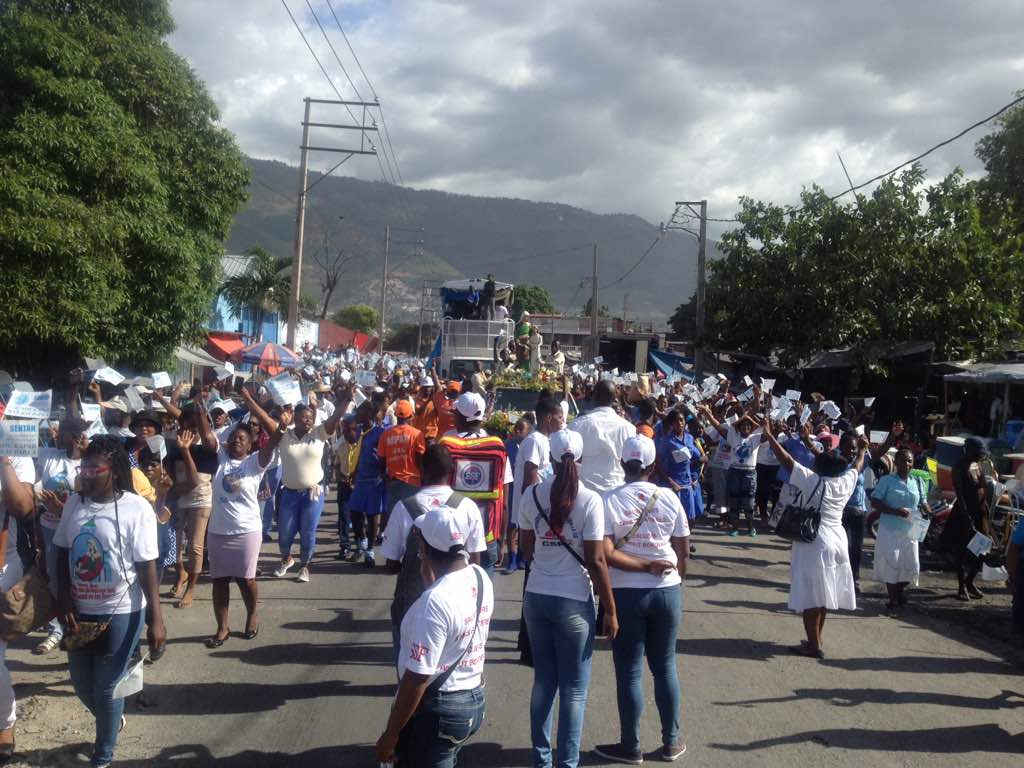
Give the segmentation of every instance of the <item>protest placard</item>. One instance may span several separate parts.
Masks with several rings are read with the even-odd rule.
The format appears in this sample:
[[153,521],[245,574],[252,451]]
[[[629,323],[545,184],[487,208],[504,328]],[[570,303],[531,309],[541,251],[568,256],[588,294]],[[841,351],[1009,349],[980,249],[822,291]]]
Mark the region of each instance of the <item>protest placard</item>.
[[5,417],[37,419],[44,419],[49,418],[51,406],[52,390],[48,390],[41,392],[13,391],[8,401],[5,412]]
[[294,405],[300,402],[302,398],[301,388],[298,382],[287,373],[283,373],[266,381],[267,388],[276,404],[281,405]]
[[166,458],[167,452],[165,440],[162,435],[155,435],[146,439],[147,446],[154,455],[158,455],[161,461]]
[[603,356],[595,356],[593,360],[594,364],[601,364],[605,361],[604,360]]
[[101,416],[101,407],[99,404],[91,403],[81,403],[80,406],[82,417],[85,421],[92,422],[99,420]]
[[841,415],[841,411],[835,403],[829,400],[822,404],[822,412],[830,419],[837,419]]
[[796,402],[801,400],[801,392],[794,390],[787,390],[785,396],[789,401]]
[[0,423],[0,456],[15,457],[34,457],[38,456],[39,440],[38,421],[6,420]]
[[375,371],[369,370],[360,370],[356,372],[356,383],[361,387],[375,387],[377,384],[377,379]]
[[128,404],[130,411],[134,413],[145,409],[146,405],[135,387],[126,387],[125,394],[125,398]]
[[168,388],[172,386],[171,380],[169,374],[161,371],[162,372],[154,372],[152,375],[153,387],[156,389]]
[[870,432],[869,439],[872,444],[880,445],[885,443],[889,432],[877,430],[871,430]]
[[98,381],[106,381],[115,387],[124,381],[125,377],[111,367],[103,367],[95,372],[94,379]]

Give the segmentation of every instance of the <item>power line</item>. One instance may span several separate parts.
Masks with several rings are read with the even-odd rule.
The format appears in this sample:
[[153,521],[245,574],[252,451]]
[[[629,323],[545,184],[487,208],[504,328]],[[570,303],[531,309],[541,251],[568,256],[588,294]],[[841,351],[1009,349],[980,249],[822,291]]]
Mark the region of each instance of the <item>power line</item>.
[[[1008,103],[990,115],[974,123],[951,137],[936,144],[925,151],[885,172],[857,185],[851,187],[829,198],[832,201],[838,200],[846,195],[889,177],[900,170],[921,160],[937,150],[954,142],[973,130],[993,120],[1024,101],[1024,95]],[[706,221],[728,223],[742,223],[739,219],[735,218],[726,219],[710,218]],[[803,206],[791,210],[789,213],[794,214],[803,210]]]
[[314,19],[345,77],[351,85],[358,101],[364,101],[364,100],[348,73],[337,52],[330,40],[309,0],[305,0],[308,7]]
[[605,285],[601,286],[601,290],[605,290],[622,282],[634,271],[640,266],[646,258],[654,249],[662,239],[663,233],[659,232],[658,236],[654,240],[643,253],[634,265],[616,280]]

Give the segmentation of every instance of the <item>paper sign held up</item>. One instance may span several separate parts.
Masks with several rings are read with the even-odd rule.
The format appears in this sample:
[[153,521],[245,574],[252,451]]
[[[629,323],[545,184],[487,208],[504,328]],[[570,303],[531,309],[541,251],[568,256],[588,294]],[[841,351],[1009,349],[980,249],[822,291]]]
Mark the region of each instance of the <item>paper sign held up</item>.
[[809,406],[805,405],[799,420],[799,423],[802,427],[811,417],[811,410]]
[[603,356],[596,356],[592,361],[596,364],[601,364],[605,361],[604,360]]
[[356,372],[356,381],[359,386],[364,387],[375,387],[377,384],[377,379],[375,371],[365,370],[360,370]]
[[106,381],[115,387],[124,381],[125,377],[111,367],[103,367],[95,372],[94,379],[98,381]]
[[101,407],[99,404],[89,403],[81,403],[80,405],[82,417],[85,421],[92,422],[99,420],[101,416]]
[[801,392],[794,390],[787,390],[785,396],[789,401],[796,402],[801,400]]
[[744,376],[742,380],[742,382],[745,386],[749,387],[753,387],[753,382],[750,376]]
[[158,455],[161,461],[166,458],[167,452],[165,440],[162,435],[154,435],[154,436],[146,439],[147,446],[154,455]]
[[275,403],[279,405],[294,405],[300,402],[302,398],[301,388],[298,382],[287,373],[283,373],[266,381],[266,385]]
[[869,408],[873,405],[876,399],[875,397],[864,398],[864,407]]
[[835,403],[831,401],[826,401],[822,406],[823,413],[830,419],[837,419],[841,415],[841,411]]
[[125,398],[129,406],[130,412],[137,412],[145,409],[146,405],[135,387],[127,387],[125,391]]
[[8,421],[0,422],[0,456],[17,457],[34,457],[38,456],[39,440],[38,421]]
[[886,431],[872,430],[871,429],[869,439],[872,444],[882,445],[886,441],[888,434]]
[[168,388],[172,386],[171,380],[169,374],[161,371],[162,372],[153,372],[152,377],[153,385],[155,389]]
[[52,390],[47,390],[43,392],[30,392],[18,391],[12,392],[7,404],[5,412],[6,417],[37,419],[44,419],[49,418],[51,406]]

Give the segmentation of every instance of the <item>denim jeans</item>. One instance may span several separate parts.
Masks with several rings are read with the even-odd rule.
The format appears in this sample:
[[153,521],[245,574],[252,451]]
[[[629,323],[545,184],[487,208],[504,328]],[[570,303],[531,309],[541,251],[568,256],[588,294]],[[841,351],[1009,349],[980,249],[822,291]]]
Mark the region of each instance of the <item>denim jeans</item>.
[[859,574],[862,557],[863,542],[865,533],[865,511],[849,507],[843,511],[842,525],[846,532],[848,540],[848,551],[854,582],[859,583]]
[[336,498],[338,509],[338,515],[337,528],[340,544],[343,546],[348,543],[352,532],[352,524],[348,504],[352,491],[351,485],[345,482],[338,481]]
[[279,550],[283,558],[289,556],[296,534],[299,533],[300,547],[300,562],[305,566],[311,561],[315,548],[317,528],[324,504],[324,496],[322,491],[314,502],[310,497],[310,489],[296,490],[282,487],[280,495],[278,513],[279,537]]
[[553,764],[550,736],[555,694],[559,693],[559,710],[557,744],[559,768],[575,768],[579,762],[579,754],[590,676],[595,627],[595,606],[593,600],[581,601],[526,592],[523,608],[533,652],[534,678],[530,704],[531,734],[533,763],[536,768],[547,768]]
[[453,768],[462,745],[479,730],[485,715],[485,700],[483,685],[474,689],[461,691],[441,692],[425,696],[414,715],[402,730],[397,749],[400,765],[412,768]]
[[[114,614],[107,630],[98,640],[83,648],[68,653],[70,676],[77,696],[96,718],[96,733],[93,764],[103,764],[112,761],[125,700],[112,698],[114,687],[124,675],[141,635],[144,622],[143,610],[129,614]],[[107,616],[83,616],[78,619],[89,621],[105,621]]]
[[617,701],[620,720],[620,742],[626,749],[639,750],[640,720],[644,706],[644,694],[642,680],[642,664],[645,656],[653,677],[655,699],[661,721],[663,746],[679,742],[680,720],[680,694],[676,664],[676,641],[682,606],[681,586],[660,588],[618,588],[613,590],[618,613],[619,632],[612,642],[613,660],[615,669]]
[[265,474],[265,482],[269,489],[269,496],[264,502],[262,512],[262,532],[264,536],[269,535],[272,529],[276,502],[277,491],[281,479],[282,469],[280,463],[278,466],[267,470]]
[[[45,559],[45,566],[51,592],[56,598],[57,588],[57,579],[58,557],[57,548],[54,544],[54,537],[56,530],[37,522],[43,540]],[[58,639],[63,638],[63,629],[58,619],[54,617],[47,626],[48,633]]]
[[487,550],[480,552],[480,566],[493,581],[495,566],[498,559],[498,541],[492,541],[487,543]]

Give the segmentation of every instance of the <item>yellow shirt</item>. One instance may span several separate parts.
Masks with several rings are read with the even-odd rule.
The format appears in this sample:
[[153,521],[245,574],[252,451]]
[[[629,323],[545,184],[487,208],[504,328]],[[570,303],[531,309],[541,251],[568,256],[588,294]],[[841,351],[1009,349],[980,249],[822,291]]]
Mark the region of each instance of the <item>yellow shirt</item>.
[[282,437],[279,444],[282,472],[282,483],[284,487],[294,490],[305,490],[322,482],[323,478],[322,460],[325,444],[329,437],[322,424],[316,426],[301,438],[296,437],[294,426],[290,427]]
[[155,490],[148,479],[142,471],[137,468],[132,468],[131,471],[133,488],[135,493],[145,499],[152,505],[156,502],[157,495]]

